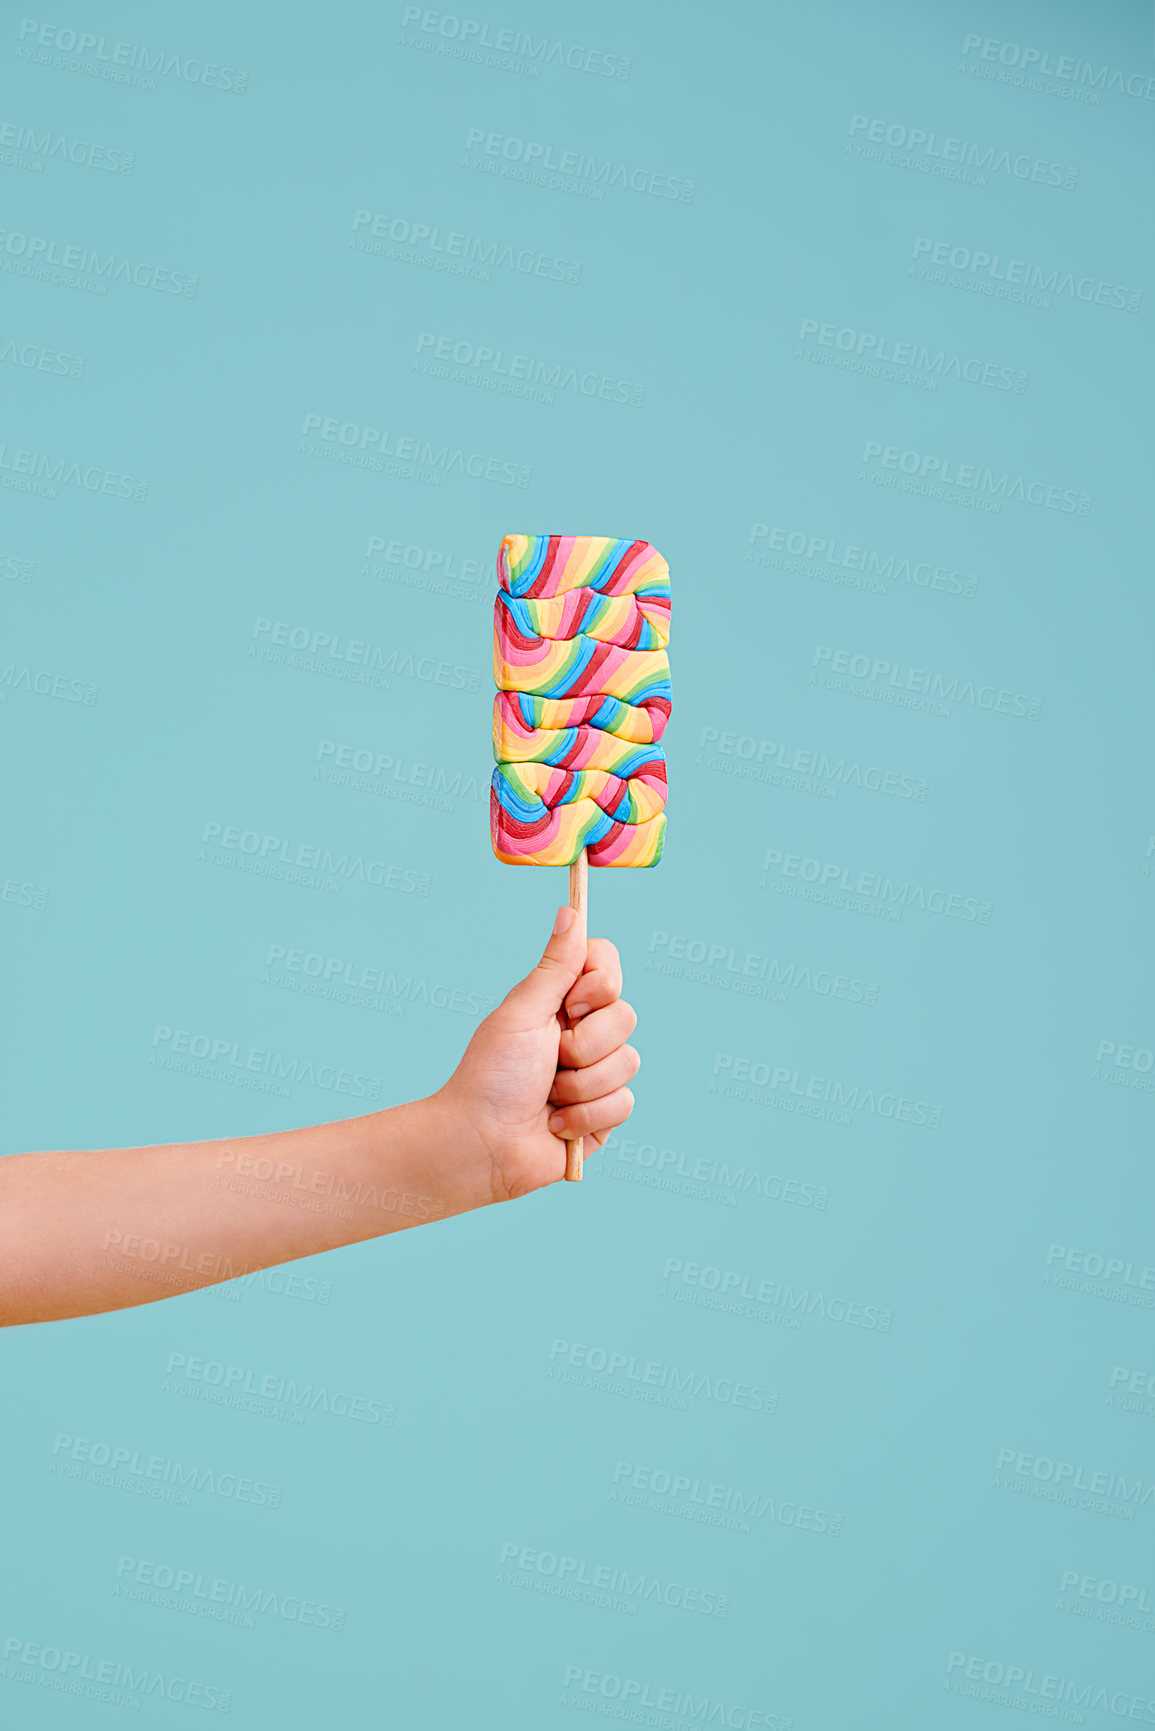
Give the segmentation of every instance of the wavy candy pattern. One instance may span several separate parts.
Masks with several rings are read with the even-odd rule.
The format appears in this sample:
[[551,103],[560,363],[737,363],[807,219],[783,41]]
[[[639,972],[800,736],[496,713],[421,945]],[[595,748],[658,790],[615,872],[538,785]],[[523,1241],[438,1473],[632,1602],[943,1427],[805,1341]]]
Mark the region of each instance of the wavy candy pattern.
[[661,740],[672,708],[669,666],[670,589],[667,563],[650,543],[598,537],[509,535],[500,546],[494,621],[494,677],[498,688],[493,711],[494,772],[491,789],[491,830],[494,852],[505,864],[571,864],[586,848],[590,865],[639,867],[657,864],[664,844],[667,779]]
[[580,634],[599,641],[639,650],[663,649],[668,645],[670,608],[668,598],[638,597],[634,595],[604,596],[583,588],[552,599],[520,599],[499,591],[510,629],[527,637],[535,635],[556,639],[571,639]]
[[650,650],[625,648],[581,633],[569,639],[521,633],[500,592],[495,603],[494,676],[499,689],[555,698],[594,694],[615,696],[635,706],[653,697],[670,697],[669,661],[665,648]]
[[553,597],[578,588],[590,588],[604,594],[652,593],[669,601],[670,589],[667,563],[649,543],[597,537],[508,535],[503,539],[498,559],[498,580],[502,589],[517,597]]
[[495,755],[500,762],[509,754],[496,748],[499,720],[501,729],[508,728],[517,737],[536,728],[569,729],[588,724],[635,743],[652,744],[662,737],[670,712],[669,699],[656,699],[634,706],[615,698],[595,695],[571,699],[547,699],[519,693],[499,691],[495,708]]

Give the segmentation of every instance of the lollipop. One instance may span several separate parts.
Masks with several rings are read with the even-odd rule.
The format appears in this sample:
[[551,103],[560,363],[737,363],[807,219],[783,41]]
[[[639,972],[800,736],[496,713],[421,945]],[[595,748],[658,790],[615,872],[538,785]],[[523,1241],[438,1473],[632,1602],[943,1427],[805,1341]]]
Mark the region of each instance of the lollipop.
[[[500,546],[494,624],[494,769],[490,806],[492,845],[497,858],[510,865],[570,865],[570,903],[585,917],[586,866],[652,867],[664,851],[667,776],[661,741],[672,707],[669,667],[670,588],[667,562],[648,542],[589,536],[506,535]],[[581,1140],[571,1143],[566,1178],[581,1178]]]

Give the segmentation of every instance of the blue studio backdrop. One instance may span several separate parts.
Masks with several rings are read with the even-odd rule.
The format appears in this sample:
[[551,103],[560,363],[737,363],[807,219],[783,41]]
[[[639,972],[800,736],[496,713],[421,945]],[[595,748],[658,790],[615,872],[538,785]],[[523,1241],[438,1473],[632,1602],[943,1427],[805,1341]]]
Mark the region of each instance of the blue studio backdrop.
[[5,1518],[0,1715],[12,1727],[196,1726],[211,1711],[245,1727],[416,1726],[565,1731],[600,1718],[663,1727],[984,1731],[1032,1714],[1074,1724],[1155,1723],[1155,1246],[1150,1168],[1155,1041],[1145,944],[1153,877],[1147,452],[1155,26],[1147,0],[582,6],[481,0],[476,16],[402,6],[69,4],[0,29],[2,618],[5,1152],[240,1136],[355,1114],[439,1087],[481,1017],[540,954],[566,875],[499,866],[487,834],[493,558],[506,531],[642,536],[670,560],[674,598],[669,840],[657,871],[591,873],[591,927],[620,944],[643,1057],[634,1115],[586,1174],[521,1202],[183,1295],[166,1246],[110,1246],[159,1303],[1,1338]]

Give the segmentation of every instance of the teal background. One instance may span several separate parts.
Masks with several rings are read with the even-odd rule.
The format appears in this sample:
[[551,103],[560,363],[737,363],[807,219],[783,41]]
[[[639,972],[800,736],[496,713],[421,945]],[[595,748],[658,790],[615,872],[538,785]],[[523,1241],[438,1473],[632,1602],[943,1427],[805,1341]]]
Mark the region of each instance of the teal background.
[[[1155,1041],[1145,948],[1152,864],[1148,463],[1152,13],[1147,4],[584,6],[577,15],[511,0],[468,21],[533,41],[455,58],[465,14],[211,4],[94,7],[2,26],[3,557],[5,1152],[245,1135],[350,1114],[438,1087],[482,1014],[540,953],[565,877],[499,867],[487,835],[492,559],[507,530],[645,536],[669,558],[674,589],[670,831],[659,870],[594,876],[591,925],[620,944],[643,1057],[633,1118],[576,1187],[133,1311],[3,1335],[5,1553],[0,1716],[18,1727],[195,1722],[199,1707],[145,1692],[116,1702],[65,1692],[61,1652],[203,1685],[197,1699],[241,1724],[570,1728],[582,1711],[651,1725],[985,1727],[1034,1710],[1070,1723],[1155,1722],[1155,1264],[1150,1167]],[[255,1412],[173,1392],[178,1354],[377,1402],[377,1425],[273,1401]],[[593,181],[506,179],[478,133],[664,175],[676,198]],[[98,1469],[115,1448],[278,1489],[165,1500]],[[309,415],[445,449],[444,464],[346,465]],[[551,401],[490,388],[504,377],[471,359],[420,371],[441,339],[561,367]],[[259,1091],[176,1050],[194,1040],[278,1053],[307,1079]],[[242,869],[265,838],[380,866],[311,883]],[[306,993],[290,952],[393,975],[371,1005]],[[342,746],[390,761],[365,787],[323,778]],[[450,272],[416,227],[475,240],[472,274]],[[321,643],[318,672],[275,643],[277,622]],[[266,1608],[209,1615],[213,1579]],[[884,697],[938,689],[920,709]]]

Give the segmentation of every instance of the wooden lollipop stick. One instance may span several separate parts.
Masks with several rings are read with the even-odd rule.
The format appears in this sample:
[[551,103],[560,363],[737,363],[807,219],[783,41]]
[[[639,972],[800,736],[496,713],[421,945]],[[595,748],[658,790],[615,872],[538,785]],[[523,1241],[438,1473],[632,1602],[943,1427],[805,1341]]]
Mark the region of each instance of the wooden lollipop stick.
[[[584,849],[569,868],[569,906],[577,911],[583,936],[586,932],[587,920],[587,886],[588,874],[586,853]],[[567,1141],[567,1153],[565,1177],[566,1181],[583,1181],[583,1137]]]

